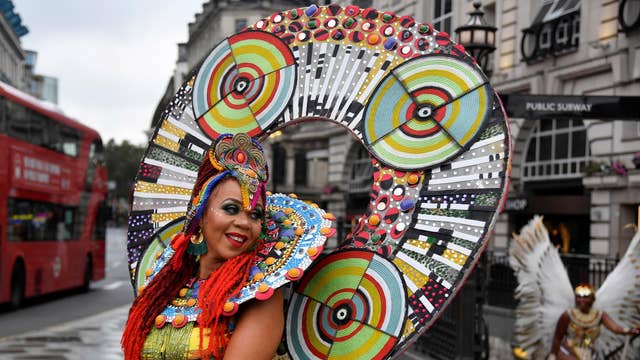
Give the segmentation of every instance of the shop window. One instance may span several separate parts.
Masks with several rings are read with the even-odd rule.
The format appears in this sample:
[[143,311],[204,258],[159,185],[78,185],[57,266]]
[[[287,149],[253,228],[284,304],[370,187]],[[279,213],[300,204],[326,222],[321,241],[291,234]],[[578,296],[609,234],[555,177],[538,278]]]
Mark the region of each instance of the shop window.
[[540,119],[533,129],[527,145],[523,167],[523,181],[542,180],[548,180],[581,177],[589,156],[586,129],[581,119]]
[[556,128],[559,129],[568,128],[570,123],[570,120],[568,119],[556,119],[555,124]]
[[544,161],[546,161],[551,160],[552,156],[551,157],[552,143],[553,139],[552,136],[544,136],[540,137],[540,143],[539,160]]
[[572,146],[572,157],[584,157],[586,153],[586,148],[584,145],[586,142],[586,130],[581,130],[572,133],[572,138],[571,142]]
[[533,136],[530,140],[529,145],[527,151],[526,161],[531,162],[535,162],[536,160],[537,148],[538,138]]
[[556,142],[554,158],[557,159],[564,159],[568,157],[568,150],[569,138],[567,133],[560,133],[556,135]]

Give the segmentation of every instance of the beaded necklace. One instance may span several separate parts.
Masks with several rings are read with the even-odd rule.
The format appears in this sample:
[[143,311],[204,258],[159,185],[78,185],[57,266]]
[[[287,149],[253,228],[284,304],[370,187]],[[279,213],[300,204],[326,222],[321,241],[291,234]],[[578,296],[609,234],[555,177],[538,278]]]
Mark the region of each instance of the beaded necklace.
[[573,321],[577,324],[583,327],[591,327],[597,324],[599,324],[601,316],[599,311],[595,309],[591,308],[588,313],[584,313],[576,308],[570,309],[570,314]]
[[168,321],[175,328],[179,328],[184,327],[187,323],[196,321],[198,316],[202,311],[198,306],[198,295],[200,287],[205,280],[194,277],[189,280],[184,287],[180,290],[177,298],[173,299],[169,305],[157,316],[154,323],[157,328],[163,328]]

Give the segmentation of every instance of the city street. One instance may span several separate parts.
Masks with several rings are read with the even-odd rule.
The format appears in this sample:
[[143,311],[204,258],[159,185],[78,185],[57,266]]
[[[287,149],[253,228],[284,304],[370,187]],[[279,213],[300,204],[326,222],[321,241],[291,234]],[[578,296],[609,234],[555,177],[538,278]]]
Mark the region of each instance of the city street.
[[[132,300],[132,293],[126,269],[126,228],[107,228],[106,252],[106,279],[92,283],[89,293],[81,293],[70,291],[29,301],[25,307],[14,311],[8,311],[5,307],[0,314],[0,359],[14,359],[8,354],[13,354],[18,358],[26,353],[42,355],[51,353],[58,354],[58,358],[71,359],[76,357],[60,357],[61,349],[81,341],[86,344],[88,336],[101,334],[95,339],[101,342],[110,336],[117,337],[115,344],[117,345],[128,307]],[[112,336],[103,332],[111,329]]]
[[[0,360],[33,359],[66,360],[97,359],[101,360],[122,359],[122,354],[119,347],[120,336],[125,323],[129,305],[132,299],[132,294],[126,270],[126,256],[125,246],[126,228],[107,228],[107,275],[105,279],[92,284],[90,292],[82,294],[70,292],[32,301],[25,307],[15,311],[3,310],[0,315]],[[428,359],[425,355],[407,352],[399,358],[405,360]]]

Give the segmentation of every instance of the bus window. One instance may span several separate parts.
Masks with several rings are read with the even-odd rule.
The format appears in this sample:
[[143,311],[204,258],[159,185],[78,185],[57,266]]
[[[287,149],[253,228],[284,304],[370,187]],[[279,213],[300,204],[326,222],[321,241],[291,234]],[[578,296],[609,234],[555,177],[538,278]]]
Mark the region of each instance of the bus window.
[[99,205],[96,217],[93,235],[93,240],[106,240],[106,227],[107,221],[109,217],[110,208],[105,201],[101,201]]
[[80,134],[75,130],[66,126],[61,126],[62,152],[67,155],[77,157],[78,155],[80,138]]
[[89,158],[94,164],[98,165],[102,165],[104,164],[104,160],[103,145],[101,140],[97,139],[92,142],[90,148]]
[[63,152],[62,147],[62,141],[60,133],[60,129],[61,125],[59,123],[52,119],[39,114],[34,114],[37,116],[41,116],[45,120],[47,132],[47,136],[46,143],[44,147],[55,151],[61,153]]
[[24,141],[30,142],[29,135],[29,120],[27,116],[27,109],[20,105],[10,101],[6,103],[6,108],[8,127],[8,134],[11,136]]
[[45,118],[28,110],[27,113],[30,119],[29,123],[30,127],[29,135],[31,143],[39,146],[48,147],[48,142],[46,128],[46,122]]
[[6,133],[6,126],[5,107],[5,101],[6,101],[4,97],[0,96],[0,133]]
[[58,241],[71,240],[74,227],[75,209],[56,204],[17,199],[9,199],[8,206],[9,213],[8,241]]

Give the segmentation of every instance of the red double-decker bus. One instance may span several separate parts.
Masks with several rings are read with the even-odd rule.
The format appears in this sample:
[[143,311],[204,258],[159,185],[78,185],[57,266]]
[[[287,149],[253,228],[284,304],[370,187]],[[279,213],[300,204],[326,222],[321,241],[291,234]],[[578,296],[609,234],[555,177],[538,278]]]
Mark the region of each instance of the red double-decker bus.
[[0,82],[0,303],[8,302],[15,308],[26,298],[75,287],[89,288],[90,281],[105,278],[106,171],[103,161],[103,148],[101,138],[96,131],[66,116],[56,107]]

